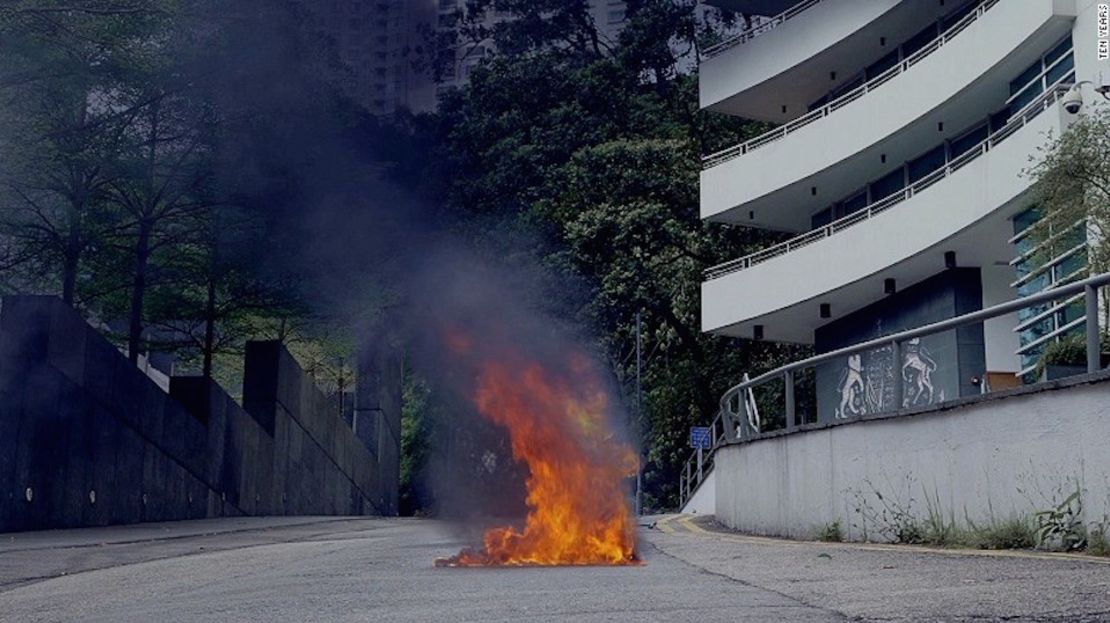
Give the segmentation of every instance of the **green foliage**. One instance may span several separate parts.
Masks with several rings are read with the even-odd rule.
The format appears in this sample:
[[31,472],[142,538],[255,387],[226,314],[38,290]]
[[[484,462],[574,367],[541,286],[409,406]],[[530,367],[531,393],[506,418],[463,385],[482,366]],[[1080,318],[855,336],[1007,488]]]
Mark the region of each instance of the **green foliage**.
[[1087,549],[1086,553],[1095,556],[1110,556],[1110,539],[1107,532],[1109,522],[1105,520],[1092,526],[1088,533]]
[[839,542],[843,541],[843,536],[839,519],[830,523],[823,525],[817,532],[815,536],[817,541],[826,542]]
[[1053,499],[1055,505],[1051,508],[1034,513],[1038,542],[1044,547],[1073,551],[1083,549],[1087,543],[1087,531],[1082,519],[1083,508],[1082,503],[1082,491],[1077,483],[1075,489],[1056,503],[1057,497],[1062,496],[1063,491],[1058,491],[1058,496]]
[[1037,544],[1037,534],[1033,522],[1029,517],[1021,516],[1014,516],[1000,521],[993,521],[983,526],[971,525],[967,540],[969,546],[979,549],[992,550],[1017,549],[1031,549]]
[[797,349],[703,335],[700,330],[700,285],[704,269],[769,244],[778,237],[761,231],[703,223],[697,210],[700,155],[762,130],[763,126],[698,110],[696,78],[679,73],[680,54],[713,37],[713,25],[696,20],[694,3],[647,0],[628,3],[629,22],[616,43],[600,39],[584,3],[496,0],[469,3],[468,11],[493,9],[512,12],[519,18],[490,31],[472,30],[474,38],[491,38],[500,52],[472,72],[469,87],[443,100],[437,115],[404,121],[436,155],[417,161],[418,173],[398,167],[405,179],[452,180],[434,191],[448,205],[456,227],[488,255],[510,264],[537,264],[547,269],[534,284],[551,312],[580,325],[611,364],[630,407],[634,406],[636,315],[642,319],[644,405],[635,435],[643,440],[645,508],[663,508],[676,504],[678,471],[689,452],[686,443],[689,426],[709,424],[715,413],[720,395],[746,371],[754,373],[775,367],[801,354]]
[[1035,374],[1038,379],[1043,375],[1044,369],[1048,366],[1078,366],[1086,364],[1086,348],[1085,335],[1081,333],[1073,333],[1050,342],[1045,348],[1038,362]]
[[1092,245],[1089,257],[1090,266],[1098,273],[1110,269],[1110,246],[1106,242],[1110,227],[1110,107],[1101,101],[1088,104],[1087,108],[1068,129],[1040,150],[1040,155],[1027,173],[1035,183],[1036,196],[1044,216],[1030,234],[1043,245],[1040,254],[1042,260],[1053,258],[1065,251],[1068,244],[1067,238],[1060,235],[1078,222],[1086,220],[1087,238]]
[[430,504],[426,488],[431,440],[434,434],[432,409],[434,409],[428,385],[418,378],[410,368],[406,368],[404,379],[401,425],[400,514],[405,515],[414,515],[428,512]]

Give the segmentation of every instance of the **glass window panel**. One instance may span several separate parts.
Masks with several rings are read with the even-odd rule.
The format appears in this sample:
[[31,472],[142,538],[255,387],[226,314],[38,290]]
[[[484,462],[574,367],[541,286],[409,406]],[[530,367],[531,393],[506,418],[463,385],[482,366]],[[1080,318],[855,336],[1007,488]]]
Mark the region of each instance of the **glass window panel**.
[[865,208],[868,204],[866,191],[863,191],[854,196],[847,199],[843,202],[840,207],[842,215],[846,215],[851,214]]
[[1080,245],[1086,242],[1086,227],[1081,224],[1077,224],[1061,236],[1061,240],[1059,245],[1063,251]]
[[992,132],[999,130],[1007,124],[1010,118],[1013,109],[1008,106],[996,112],[991,115],[989,121],[991,133]]
[[1043,86],[1039,80],[1031,84],[1013,99],[1010,104],[1010,109],[1014,111],[1021,111],[1027,105],[1043,93]]
[[885,71],[899,63],[899,54],[896,49],[875,63],[869,66],[865,71],[866,80],[869,80],[881,74]]
[[908,163],[909,183],[914,183],[929,174],[944,166],[946,161],[946,153],[944,144],[935,148],[913,160]]
[[1048,310],[1049,306],[1046,304],[1041,304],[1019,310],[1018,315],[1019,324],[1028,320]]
[[1047,53],[1046,53],[1044,58],[1045,66],[1049,65],[1066,53],[1072,50],[1072,43],[1071,36],[1069,35],[1055,47]]
[[1040,218],[1040,214],[1038,208],[1031,208],[1018,214],[1013,217],[1014,235],[1020,234],[1034,224]]
[[900,168],[872,183],[870,187],[871,193],[871,197],[876,201],[883,199],[904,189],[904,174],[902,168]]
[[1043,319],[1034,323],[1020,332],[1021,345],[1027,344],[1031,343],[1055,330],[1054,316],[1050,315]]
[[1041,61],[1039,60],[1021,73],[1017,78],[1010,82],[1010,94],[1014,95],[1022,90],[1039,76],[1043,72]]
[[828,224],[832,221],[832,212],[831,208],[827,208],[815,214],[811,218],[812,229],[816,229]]
[[902,54],[903,58],[907,58],[924,47],[938,37],[938,26],[934,23],[921,31],[902,45]]
[[941,22],[941,29],[946,30],[952,26],[961,19],[975,10],[979,3],[973,0],[965,2],[965,3],[957,9],[945,16]]
[[1066,306],[1061,310],[1056,313],[1058,326],[1064,326],[1085,316],[1085,306],[1083,302],[1077,301]]
[[1047,71],[1045,76],[1047,85],[1051,85],[1060,81],[1074,69],[1074,59],[1073,55],[1069,53],[1069,55]]
[[1028,296],[1042,291],[1050,285],[1049,272],[1046,271],[1031,279],[1018,287],[1017,290],[1019,296]]
[[1085,250],[1073,254],[1055,266],[1055,274],[1056,280],[1061,280],[1087,267],[1087,259]]
[[985,123],[951,142],[951,157],[955,158],[967,152],[972,148],[977,146],[987,138],[988,134],[987,124]]

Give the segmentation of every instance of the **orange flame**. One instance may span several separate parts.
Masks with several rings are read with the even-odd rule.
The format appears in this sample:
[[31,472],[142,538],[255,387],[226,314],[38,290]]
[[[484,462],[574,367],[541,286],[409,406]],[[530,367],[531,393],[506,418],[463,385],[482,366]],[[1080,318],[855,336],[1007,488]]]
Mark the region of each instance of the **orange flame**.
[[485,531],[482,550],[466,549],[455,557],[436,561],[438,566],[535,565],[618,565],[634,563],[635,534],[622,480],[636,473],[638,460],[630,446],[615,439],[606,419],[608,396],[579,361],[569,367],[576,378],[572,381],[552,373],[536,362],[518,366],[497,360],[480,366],[474,401],[480,415],[508,431],[514,460],[525,463],[530,471],[526,483],[528,512],[522,530],[500,526]]

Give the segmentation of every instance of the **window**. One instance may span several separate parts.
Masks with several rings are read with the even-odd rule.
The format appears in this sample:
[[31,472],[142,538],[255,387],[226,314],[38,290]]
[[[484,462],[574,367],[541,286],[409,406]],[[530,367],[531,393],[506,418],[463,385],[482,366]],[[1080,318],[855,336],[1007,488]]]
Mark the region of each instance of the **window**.
[[867,81],[872,79],[898,64],[900,60],[898,50],[894,50],[875,63],[869,66],[865,71],[865,77]]
[[898,169],[872,183],[870,186],[871,197],[876,201],[881,200],[902,190],[905,188],[904,171],[900,166]]
[[1073,79],[1074,59],[1071,53],[1072,43],[1070,34],[1048,52],[1027,68],[1016,78],[1010,82],[1009,88],[1011,96],[1008,105],[1011,113],[1019,111],[1055,84]]
[[827,208],[815,214],[811,218],[812,229],[817,229],[832,222],[832,208]]
[[946,150],[943,144],[910,161],[907,165],[908,177],[911,184],[918,181],[937,170],[944,167],[946,163]]
[[[1041,236],[1026,235],[1041,216],[1039,210],[1035,207],[1013,216],[1013,230],[1015,235],[1014,252],[1021,260],[1014,262],[1018,295],[1024,297],[1084,276],[1088,265],[1086,229],[1083,223],[1078,223],[1061,232],[1049,248],[1036,253]],[[1065,335],[1064,327],[1084,316],[1084,302],[1079,301],[1063,305],[1056,303],[1044,303],[1018,311],[1019,323],[1032,322],[1019,331],[1022,377],[1025,382],[1035,382],[1034,371],[1046,344]],[[1046,260],[1045,255],[1055,256]]]
[[986,140],[989,132],[987,123],[983,123],[951,141],[949,145],[950,157],[954,159],[962,155]]
[[867,207],[868,203],[868,197],[866,189],[843,201],[840,205],[840,216],[847,216],[860,210]]

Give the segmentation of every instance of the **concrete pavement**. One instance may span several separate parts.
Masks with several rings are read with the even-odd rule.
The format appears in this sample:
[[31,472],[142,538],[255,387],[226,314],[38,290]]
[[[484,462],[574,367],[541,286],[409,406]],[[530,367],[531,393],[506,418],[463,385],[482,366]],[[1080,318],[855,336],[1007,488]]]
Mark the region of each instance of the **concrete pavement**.
[[776,590],[805,604],[818,605],[861,621],[1000,621],[1077,622],[1110,621],[1110,558],[1026,551],[988,551],[926,548],[894,545],[799,542],[739,535],[720,528],[710,518],[662,517],[648,539],[661,551],[712,573],[767,590]]
[[993,621],[1110,621],[1110,565],[1053,557],[967,556],[940,552],[831,544],[799,544],[714,533],[687,518],[668,517],[641,531],[642,566],[621,568],[480,569],[437,569],[433,559],[455,553],[464,543],[440,522],[401,519],[251,518],[0,536],[0,621],[518,621],[524,619],[554,621]]
[[79,621],[267,621],[623,621],[632,619],[650,621],[841,621],[843,617],[818,607],[802,605],[792,598],[712,575],[645,545],[643,566],[618,568],[435,569],[434,558],[454,554],[464,544],[437,522],[412,520],[310,520],[272,525],[265,519],[239,519],[231,529],[219,522],[188,522],[175,526],[168,538],[157,538],[159,531],[138,527],[140,538],[129,538],[129,528],[105,529],[94,539],[81,532],[13,536],[0,549],[0,620],[16,622]]

